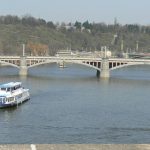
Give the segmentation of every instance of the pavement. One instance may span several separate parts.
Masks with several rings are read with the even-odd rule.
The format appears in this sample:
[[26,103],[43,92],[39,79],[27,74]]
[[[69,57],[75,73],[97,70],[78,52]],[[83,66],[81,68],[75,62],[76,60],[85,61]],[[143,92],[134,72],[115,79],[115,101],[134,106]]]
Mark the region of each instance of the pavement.
[[3,144],[1,145],[0,146],[0,150],[150,150],[150,144]]

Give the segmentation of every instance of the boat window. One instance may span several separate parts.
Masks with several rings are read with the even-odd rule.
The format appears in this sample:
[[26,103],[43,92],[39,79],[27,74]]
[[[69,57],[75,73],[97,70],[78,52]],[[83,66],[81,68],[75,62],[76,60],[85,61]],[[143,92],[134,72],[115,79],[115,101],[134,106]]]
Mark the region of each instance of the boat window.
[[5,103],[6,101],[6,99],[4,98],[2,98],[2,103]]
[[11,97],[7,98],[7,101],[10,102],[14,100],[14,97]]
[[11,97],[10,100],[13,101],[14,99],[14,97]]
[[3,98],[1,96],[0,98],[0,102],[3,102]]
[[22,94],[20,94],[16,96],[16,99],[20,99],[22,96]]
[[7,91],[11,91],[11,88],[7,88]]
[[6,91],[6,88],[1,88],[2,91]]
[[13,90],[17,90],[18,89],[22,86],[20,85],[16,85],[18,86],[13,87]]

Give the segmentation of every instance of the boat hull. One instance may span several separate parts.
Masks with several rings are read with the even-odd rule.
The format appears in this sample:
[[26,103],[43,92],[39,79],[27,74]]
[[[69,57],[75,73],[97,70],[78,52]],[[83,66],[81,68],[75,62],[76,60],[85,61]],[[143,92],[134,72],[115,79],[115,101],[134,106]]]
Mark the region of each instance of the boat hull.
[[0,109],[5,108],[15,107],[31,99],[29,98],[31,97],[28,97],[23,100],[18,102],[15,102],[7,104],[0,104]]

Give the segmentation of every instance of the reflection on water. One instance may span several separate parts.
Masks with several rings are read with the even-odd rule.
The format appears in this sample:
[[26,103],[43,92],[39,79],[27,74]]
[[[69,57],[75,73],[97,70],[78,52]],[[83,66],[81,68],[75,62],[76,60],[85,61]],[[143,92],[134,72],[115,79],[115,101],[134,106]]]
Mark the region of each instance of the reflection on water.
[[22,81],[24,86],[30,89],[31,96],[31,100],[21,105],[22,106],[6,109],[0,109],[0,143],[145,143],[150,142],[150,128],[149,130],[150,121],[149,117],[150,111],[149,107],[150,103],[149,99],[150,93],[150,66],[145,66],[141,67],[136,66],[112,71],[110,79],[100,79],[96,78],[96,71],[79,65],[68,65],[68,68],[62,69],[57,68],[55,64],[45,65],[29,69],[29,73],[27,77],[18,77],[18,71],[14,68],[8,67],[0,68],[0,81],[1,83],[13,81]]
[[1,109],[0,110],[0,118],[2,119],[3,117],[3,123],[5,123],[9,122],[9,121],[15,114],[15,110],[18,108],[14,107],[13,108]]

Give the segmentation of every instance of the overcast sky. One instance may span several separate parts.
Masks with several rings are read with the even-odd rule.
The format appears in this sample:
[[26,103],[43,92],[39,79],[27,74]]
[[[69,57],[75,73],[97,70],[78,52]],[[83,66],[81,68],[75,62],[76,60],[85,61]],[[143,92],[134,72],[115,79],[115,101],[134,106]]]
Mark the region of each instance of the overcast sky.
[[0,15],[8,15],[6,14],[16,15],[20,17],[25,16],[23,15],[29,14],[34,17],[38,18],[42,18],[46,20],[46,21],[61,22],[72,22],[79,21],[83,22],[87,20],[91,22],[99,22],[112,23],[114,22],[114,18],[117,18],[117,21],[121,24],[127,24],[134,23],[148,25],[150,24],[150,0],[0,0]]

